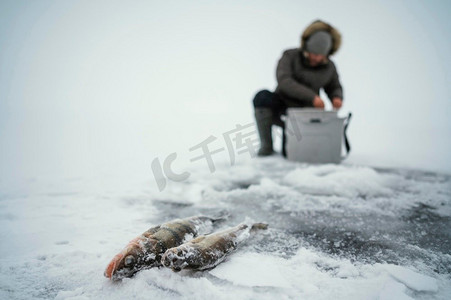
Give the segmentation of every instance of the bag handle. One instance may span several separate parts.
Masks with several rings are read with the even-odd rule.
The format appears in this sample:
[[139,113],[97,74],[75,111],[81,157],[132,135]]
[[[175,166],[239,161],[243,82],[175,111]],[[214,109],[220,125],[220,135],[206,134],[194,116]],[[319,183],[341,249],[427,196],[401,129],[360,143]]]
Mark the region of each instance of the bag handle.
[[347,129],[351,119],[352,115],[352,113],[350,112],[347,117],[344,126],[343,134],[344,136],[344,141],[345,145],[346,153],[343,157],[342,155],[342,160],[348,157],[349,154],[351,150],[351,148],[347,135]]

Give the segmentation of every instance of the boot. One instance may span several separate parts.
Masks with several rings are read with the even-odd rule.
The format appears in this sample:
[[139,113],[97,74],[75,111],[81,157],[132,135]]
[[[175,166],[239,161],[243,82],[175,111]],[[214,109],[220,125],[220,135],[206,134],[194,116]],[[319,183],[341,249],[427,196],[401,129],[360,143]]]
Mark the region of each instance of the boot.
[[258,152],[258,156],[266,156],[270,155],[274,153],[273,149],[272,132],[271,130],[272,126],[272,113],[271,109],[267,108],[255,108],[255,115],[258,131],[260,138],[261,143],[260,148]]

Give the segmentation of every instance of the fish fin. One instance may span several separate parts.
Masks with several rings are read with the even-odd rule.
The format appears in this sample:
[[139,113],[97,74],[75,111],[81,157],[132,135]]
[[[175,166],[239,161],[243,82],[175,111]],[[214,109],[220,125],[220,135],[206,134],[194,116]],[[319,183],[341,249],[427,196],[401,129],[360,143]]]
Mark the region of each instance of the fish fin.
[[213,223],[222,221],[227,220],[230,216],[230,215],[229,211],[225,210],[222,210],[217,213],[213,215],[210,217]]
[[201,235],[190,241],[189,241],[186,243],[185,244],[189,243],[194,244],[198,243],[204,240],[206,237],[205,235]]

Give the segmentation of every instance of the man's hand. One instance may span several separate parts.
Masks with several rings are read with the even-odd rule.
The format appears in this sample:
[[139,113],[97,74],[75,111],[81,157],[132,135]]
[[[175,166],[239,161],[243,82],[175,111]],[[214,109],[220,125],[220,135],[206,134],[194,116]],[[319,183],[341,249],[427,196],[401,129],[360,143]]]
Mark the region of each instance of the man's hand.
[[316,108],[320,108],[324,109],[324,102],[317,94],[313,100],[313,106]]
[[342,107],[342,99],[338,97],[334,97],[332,100],[333,108],[338,110],[339,109]]

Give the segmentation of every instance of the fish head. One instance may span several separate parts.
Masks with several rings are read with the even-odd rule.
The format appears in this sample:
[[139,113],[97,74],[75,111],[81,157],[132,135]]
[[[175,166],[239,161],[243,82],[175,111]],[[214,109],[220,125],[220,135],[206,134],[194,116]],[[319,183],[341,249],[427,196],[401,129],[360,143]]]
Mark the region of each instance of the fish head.
[[161,262],[164,266],[172,269],[173,271],[178,272],[185,268],[189,266],[193,263],[192,261],[196,256],[195,252],[189,247],[185,247],[182,246],[173,248],[167,250],[162,257]]
[[146,243],[141,242],[136,239],[128,243],[130,244],[113,258],[107,267],[104,273],[104,276],[112,280],[121,280],[122,278],[131,277],[137,272],[143,269],[155,267],[159,265],[155,252],[155,245],[153,245],[152,241],[146,241]]

